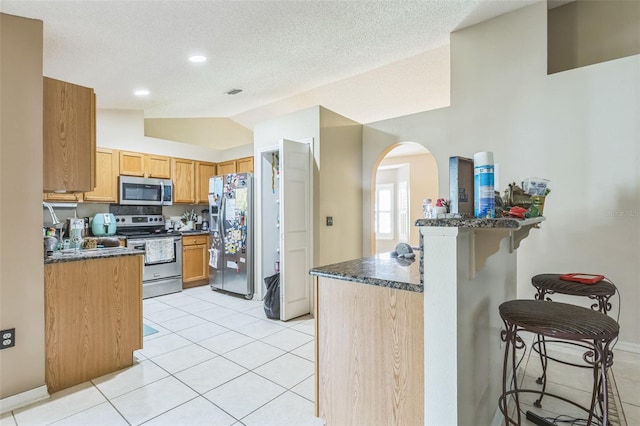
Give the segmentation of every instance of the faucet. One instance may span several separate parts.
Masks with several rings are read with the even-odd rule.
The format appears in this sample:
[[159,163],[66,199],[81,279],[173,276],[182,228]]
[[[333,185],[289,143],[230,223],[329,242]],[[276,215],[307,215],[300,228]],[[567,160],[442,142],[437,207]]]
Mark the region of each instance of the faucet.
[[43,202],[43,206],[47,208],[49,211],[54,227],[59,224],[61,223],[57,216],[56,215],[51,204],[44,201]]

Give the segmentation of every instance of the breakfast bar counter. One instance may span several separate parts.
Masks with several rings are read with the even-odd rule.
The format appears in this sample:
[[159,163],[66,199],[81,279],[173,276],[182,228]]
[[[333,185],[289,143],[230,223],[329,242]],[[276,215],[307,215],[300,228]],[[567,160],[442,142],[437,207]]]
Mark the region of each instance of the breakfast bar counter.
[[316,415],[324,420],[327,425],[356,424],[379,425],[402,424],[414,425],[423,423],[423,318],[423,299],[418,260],[396,259],[388,253],[311,269],[310,273],[315,276],[316,358]]
[[376,286],[416,292],[422,292],[423,288],[420,281],[419,261],[412,259],[404,259],[391,256],[390,253],[386,253],[370,257],[348,261],[326,266],[311,269],[310,274],[320,277],[333,278],[340,280],[372,285]]
[[499,424],[500,418],[497,403],[502,375],[499,306],[504,301],[516,298],[516,252],[520,242],[545,219],[540,217],[529,219],[420,219],[415,223],[420,229],[420,246],[415,261],[394,258],[385,254],[314,268],[310,272],[315,277],[316,349],[316,414],[329,425],[352,424],[384,425],[395,424],[428,425]]

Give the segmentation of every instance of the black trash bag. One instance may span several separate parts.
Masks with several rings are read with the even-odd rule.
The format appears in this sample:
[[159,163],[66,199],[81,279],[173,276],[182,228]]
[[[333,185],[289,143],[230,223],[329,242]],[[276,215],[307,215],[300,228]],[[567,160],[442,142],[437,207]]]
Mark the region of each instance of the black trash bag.
[[273,275],[265,278],[264,281],[267,289],[266,294],[264,300],[264,310],[267,318],[274,319],[280,319],[280,275],[281,274],[277,273]]

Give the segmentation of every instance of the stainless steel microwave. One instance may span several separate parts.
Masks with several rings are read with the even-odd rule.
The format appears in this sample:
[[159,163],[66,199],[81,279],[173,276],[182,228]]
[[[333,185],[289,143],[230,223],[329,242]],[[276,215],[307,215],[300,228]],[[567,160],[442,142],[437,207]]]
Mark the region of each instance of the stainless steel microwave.
[[124,176],[119,176],[119,203],[122,205],[173,205],[173,186],[171,180]]

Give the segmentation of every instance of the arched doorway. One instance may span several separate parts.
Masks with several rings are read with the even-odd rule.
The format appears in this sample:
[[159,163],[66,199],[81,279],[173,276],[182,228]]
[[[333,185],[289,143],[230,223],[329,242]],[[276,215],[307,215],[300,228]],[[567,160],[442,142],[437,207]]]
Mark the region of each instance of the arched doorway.
[[429,198],[435,200],[438,196],[438,174],[436,161],[431,153],[422,145],[412,142],[404,142],[390,147],[381,154],[374,167],[372,179],[371,203],[372,209],[372,219],[371,245],[373,254],[382,253],[392,251],[399,242],[405,242],[415,247],[419,245],[419,237],[418,228],[414,226],[415,220],[422,217],[422,199]]

